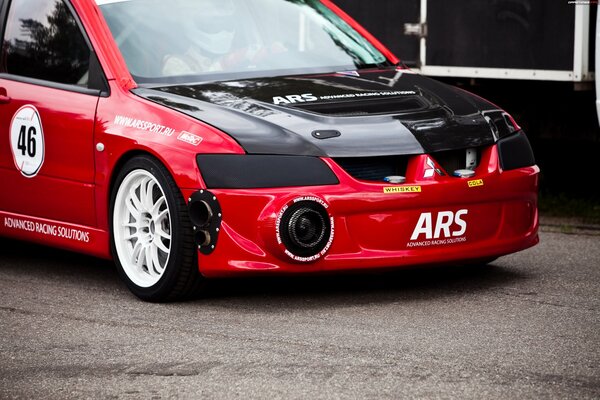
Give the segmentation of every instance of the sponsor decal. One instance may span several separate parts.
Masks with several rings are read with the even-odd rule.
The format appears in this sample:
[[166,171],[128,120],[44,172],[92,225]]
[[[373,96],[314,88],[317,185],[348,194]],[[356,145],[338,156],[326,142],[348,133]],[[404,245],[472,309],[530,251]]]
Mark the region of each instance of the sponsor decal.
[[157,134],[170,137],[175,133],[175,129],[151,122],[119,115],[116,115],[114,119],[114,124],[120,126],[137,129],[138,130]]
[[384,187],[383,189],[383,193],[387,194],[404,193],[419,193],[423,190],[421,186],[391,186],[389,187]]
[[38,110],[32,105],[26,105],[18,109],[11,121],[10,130],[10,144],[15,166],[20,171],[22,175],[28,178],[32,178],[36,176],[43,165],[45,154],[45,145],[44,136],[41,119]]
[[203,138],[199,136],[192,133],[186,131],[182,131],[178,136],[177,139],[184,142],[188,143],[194,146],[198,145],[202,142]]
[[407,247],[423,247],[445,245],[467,242],[466,234],[467,224],[464,218],[468,213],[468,209],[462,209],[455,212],[449,211],[441,211],[437,213],[426,212],[421,214],[411,236],[410,240],[407,244]]
[[322,100],[352,99],[368,98],[375,97],[395,96],[416,95],[415,91],[410,90],[408,91],[390,91],[370,92],[348,93],[332,95],[315,96],[311,93],[296,95],[277,96],[273,98],[273,104],[277,105],[282,104],[292,104],[317,101]]
[[472,180],[468,181],[468,186],[469,188],[483,186],[484,184],[484,183],[483,179],[478,179],[476,180]]
[[277,105],[282,104],[291,104],[308,102],[317,101],[318,98],[310,93],[306,93],[308,94],[295,95],[279,96],[273,97],[273,104]]
[[[288,250],[284,248],[284,253],[293,260],[300,262],[311,262],[320,259],[328,251],[332,244],[335,233],[334,218],[330,216],[331,234],[329,240],[323,249],[319,253],[309,257],[300,257],[293,254]],[[289,207],[289,205],[285,205],[278,215],[276,221],[276,233],[277,241],[280,246],[283,246],[283,241],[281,237],[280,228],[281,220],[285,212]],[[303,197],[299,197],[293,200],[292,204],[302,201],[313,201],[322,205],[325,209],[329,209],[329,205],[319,198],[311,196],[305,196]]]
[[4,217],[4,227],[10,229],[19,230],[38,234],[87,243],[90,241],[90,232],[74,228],[47,223],[36,222],[24,219],[8,217]]

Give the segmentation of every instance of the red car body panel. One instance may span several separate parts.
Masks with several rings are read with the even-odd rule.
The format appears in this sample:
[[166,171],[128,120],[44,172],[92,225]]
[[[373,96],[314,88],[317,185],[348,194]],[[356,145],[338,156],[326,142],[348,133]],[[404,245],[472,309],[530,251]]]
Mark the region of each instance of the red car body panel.
[[[534,166],[505,171],[500,169],[496,146],[489,146],[483,154],[474,185],[469,180],[443,176],[424,178],[425,154],[411,157],[406,178],[407,184],[420,187],[417,193],[385,193],[389,184],[364,182],[353,178],[329,158],[323,158],[340,181],[340,185],[266,189],[212,190],[223,209],[222,231],[215,250],[209,255],[198,254],[199,269],[207,278],[248,273],[297,273],[440,263],[490,258],[521,250],[537,243],[538,216],[537,211],[538,168]],[[98,7],[92,0],[72,0],[73,4],[100,62],[111,90],[108,97],[97,97],[0,78],[0,84],[12,101],[0,106],[0,137],[7,137],[12,115],[24,104],[35,105],[43,120],[47,155],[40,173],[33,179],[24,178],[15,167],[8,147],[0,145],[0,181],[3,185],[0,200],[0,235],[36,242],[110,259],[109,204],[112,182],[124,160],[141,153],[151,154],[166,166],[187,200],[195,192],[206,187],[196,161],[198,152],[244,154],[244,149],[231,137],[207,124],[137,96],[129,91],[136,86]],[[334,236],[328,253],[312,263],[297,262],[286,255],[277,239],[275,224],[283,206],[300,197],[316,198],[326,203],[334,225]],[[397,58],[363,28],[328,0],[322,0],[395,64]],[[431,213],[431,224],[442,223],[438,238],[412,237],[423,213]],[[178,140],[177,135],[182,130],[203,137],[201,149]],[[119,118],[130,118],[154,124],[153,131],[131,128],[119,123]],[[468,210],[462,218],[449,225],[440,212],[456,214],[459,210]],[[461,223],[467,224],[463,235],[453,237],[453,233],[462,229]],[[95,150],[102,143],[104,151]]]

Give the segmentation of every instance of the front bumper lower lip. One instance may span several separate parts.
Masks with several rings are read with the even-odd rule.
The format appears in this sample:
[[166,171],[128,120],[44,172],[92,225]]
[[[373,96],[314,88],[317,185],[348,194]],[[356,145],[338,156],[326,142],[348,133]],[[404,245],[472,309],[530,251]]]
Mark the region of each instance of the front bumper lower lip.
[[291,274],[305,274],[361,270],[394,269],[430,265],[448,265],[463,262],[492,259],[529,248],[539,243],[539,237],[535,228],[527,237],[503,241],[498,240],[488,243],[482,243],[464,248],[449,249],[445,248],[442,252],[431,252],[427,254],[415,252],[401,254],[391,251],[364,250],[359,253],[337,254],[326,256],[323,261],[323,267],[315,268],[301,268],[287,266],[280,263],[253,261],[231,260],[227,263],[227,267],[221,270],[203,272],[206,276],[221,277],[242,274],[260,274],[264,273]]

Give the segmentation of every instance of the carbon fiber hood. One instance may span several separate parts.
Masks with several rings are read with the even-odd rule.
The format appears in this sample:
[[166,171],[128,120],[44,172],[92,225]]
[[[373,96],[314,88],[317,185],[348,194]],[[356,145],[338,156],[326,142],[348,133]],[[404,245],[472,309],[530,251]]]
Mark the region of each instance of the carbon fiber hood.
[[471,94],[403,69],[392,68],[381,70],[354,71],[323,75],[288,76],[149,88],[139,88],[132,91],[138,95],[191,116],[215,127],[230,135],[250,154],[274,154],[343,157],[377,156],[424,153],[481,146],[494,143],[496,138],[483,112],[502,112],[493,105]]

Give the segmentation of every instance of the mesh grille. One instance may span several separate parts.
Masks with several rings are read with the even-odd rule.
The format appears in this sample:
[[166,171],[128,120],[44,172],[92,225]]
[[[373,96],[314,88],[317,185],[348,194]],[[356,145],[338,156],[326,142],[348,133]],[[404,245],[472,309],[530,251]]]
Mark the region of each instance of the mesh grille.
[[[385,177],[396,175],[405,176],[409,158],[414,156],[382,156],[378,157],[358,157],[336,158],[333,160],[351,176],[359,180],[383,182]],[[456,170],[461,169],[465,169],[467,160],[466,149],[444,151],[429,154],[450,176]],[[481,153],[480,149],[476,149],[477,154],[475,168],[479,165]]]
[[385,177],[393,175],[405,176],[408,160],[408,156],[383,156],[381,157],[365,157],[343,158],[334,158],[335,162],[349,174],[356,179],[370,181],[377,181],[381,182]]

